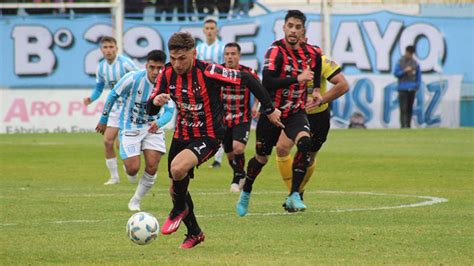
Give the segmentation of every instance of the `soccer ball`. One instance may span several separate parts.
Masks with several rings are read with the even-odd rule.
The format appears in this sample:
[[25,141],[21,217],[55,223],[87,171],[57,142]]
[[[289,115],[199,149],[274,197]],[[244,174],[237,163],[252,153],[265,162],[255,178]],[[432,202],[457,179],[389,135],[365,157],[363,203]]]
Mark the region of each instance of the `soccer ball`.
[[145,245],[150,243],[157,238],[159,230],[159,224],[156,218],[152,214],[145,212],[138,212],[131,216],[127,223],[126,230],[128,236],[131,241],[137,244],[141,245]]

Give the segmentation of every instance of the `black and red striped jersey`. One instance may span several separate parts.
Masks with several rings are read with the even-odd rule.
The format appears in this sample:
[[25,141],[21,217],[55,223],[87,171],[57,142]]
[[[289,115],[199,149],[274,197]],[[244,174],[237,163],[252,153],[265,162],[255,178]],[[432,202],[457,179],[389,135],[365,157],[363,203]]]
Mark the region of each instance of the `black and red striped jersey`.
[[[239,124],[243,122],[247,122],[251,121],[251,99],[250,92],[249,88],[245,85],[241,84],[242,85],[230,85],[222,86],[222,96],[224,107],[224,122],[227,127],[232,127]],[[259,78],[255,71],[251,68],[243,65],[239,65],[238,70],[244,72],[246,72],[252,75],[258,80]],[[221,66],[225,67],[225,63]]]
[[228,69],[216,64],[210,64],[200,60],[195,59],[192,70],[185,74],[179,75],[174,71],[170,63],[166,64],[158,76],[156,86],[149,100],[152,101],[155,96],[162,93],[169,94],[171,98],[176,104],[178,110],[177,114],[174,138],[181,140],[187,140],[195,138],[201,138],[205,136],[213,138],[222,138],[225,131],[225,128],[222,122],[223,116],[223,106],[221,96],[221,87],[229,84],[239,86],[241,82],[241,73],[237,70]]
[[[291,114],[296,113],[301,109],[305,108],[307,96],[307,83],[299,84],[296,77],[305,69],[309,67],[315,72],[314,79],[315,87],[319,87],[320,82],[321,64],[321,54],[320,50],[307,43],[300,43],[300,47],[296,49],[292,49],[287,45],[285,40],[281,39],[274,42],[268,50],[265,55],[263,74],[264,84],[269,92],[276,108],[279,108],[282,112],[281,117],[284,118]],[[283,84],[271,84],[272,89],[265,82],[266,76],[271,74],[281,79],[287,79]]]

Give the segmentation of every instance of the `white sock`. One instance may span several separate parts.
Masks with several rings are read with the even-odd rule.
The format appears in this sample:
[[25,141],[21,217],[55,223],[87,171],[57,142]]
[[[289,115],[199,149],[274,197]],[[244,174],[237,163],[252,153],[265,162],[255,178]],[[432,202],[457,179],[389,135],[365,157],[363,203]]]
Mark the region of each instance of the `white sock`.
[[221,145],[219,149],[216,153],[214,157],[214,160],[220,163],[222,163],[222,159],[224,152],[224,150],[222,146]]
[[132,199],[141,200],[145,195],[153,186],[156,180],[156,174],[152,176],[145,171],[144,172],[138,184],[137,188],[133,197],[132,198]]
[[106,165],[110,173],[110,177],[114,179],[119,179],[118,168],[117,162],[117,158],[113,158],[109,159],[106,159]]

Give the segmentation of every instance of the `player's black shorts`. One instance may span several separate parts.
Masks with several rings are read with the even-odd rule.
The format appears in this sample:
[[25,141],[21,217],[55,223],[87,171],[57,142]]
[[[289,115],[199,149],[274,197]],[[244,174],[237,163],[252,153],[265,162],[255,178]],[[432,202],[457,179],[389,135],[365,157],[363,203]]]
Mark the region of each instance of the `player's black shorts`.
[[311,148],[311,152],[316,152],[320,149],[323,144],[327,139],[327,137],[330,127],[330,112],[328,108],[326,110],[319,113],[313,114],[308,114],[307,116],[310,124],[312,144]]
[[225,153],[228,153],[233,151],[233,141],[235,140],[240,142],[246,145],[248,141],[249,137],[250,129],[250,122],[243,122],[228,128],[226,130],[223,141],[223,145]]
[[[259,120],[257,124],[256,133],[256,153],[261,156],[270,155],[279,138],[282,129],[278,127],[271,123],[265,115],[261,115]],[[300,112],[291,115],[281,120],[285,127],[283,130],[290,139],[295,140],[296,136],[302,131],[310,132],[310,128],[307,116],[304,110],[300,110]]]
[[[220,146],[220,142],[218,139],[206,137],[203,137],[199,139],[193,139],[184,141],[173,139],[169,150],[168,157],[168,167],[169,177],[171,178],[172,176],[170,171],[171,167],[171,163],[176,156],[183,150],[188,149],[194,153],[198,159],[198,166],[205,162],[210,158],[216,153]],[[193,169],[191,169],[188,174],[190,178],[194,177]]]

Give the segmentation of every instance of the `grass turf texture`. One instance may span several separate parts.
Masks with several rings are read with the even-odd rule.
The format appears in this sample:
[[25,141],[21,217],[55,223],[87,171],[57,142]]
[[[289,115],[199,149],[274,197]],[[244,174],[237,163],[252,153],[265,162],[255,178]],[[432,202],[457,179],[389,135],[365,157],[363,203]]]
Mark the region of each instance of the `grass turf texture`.
[[[415,130],[333,130],[318,157],[318,166],[307,188],[305,199],[308,208],[307,212],[288,215],[280,208],[286,196],[285,189],[276,168],[274,154],[255,183],[248,216],[241,218],[234,212],[238,195],[228,192],[232,173],[226,161],[221,169],[208,169],[209,162],[200,167],[190,185],[199,222],[206,235],[206,241],[192,250],[178,250],[186,232],[184,224],[175,235],[167,236],[159,235],[157,240],[146,246],[135,245],[125,235],[125,225],[132,213],[127,210],[127,204],[136,186],[128,183],[120,164],[121,184],[113,186],[101,185],[109,178],[104,162],[101,136],[94,134],[48,134],[0,135],[0,264],[221,264],[257,264],[270,265],[281,264],[472,264],[474,255],[473,223],[474,217],[474,129],[421,129]],[[167,156],[160,163],[157,184],[142,202],[142,209],[153,213],[162,224],[172,206],[168,193]],[[362,209],[418,203],[426,200],[415,196],[431,196],[445,198],[450,201],[429,206],[379,210],[344,211],[348,209]],[[254,131],[246,153],[246,160],[250,159],[254,151]],[[386,193],[391,195],[358,194],[354,192]],[[392,194],[414,195],[410,196],[397,196]]]

